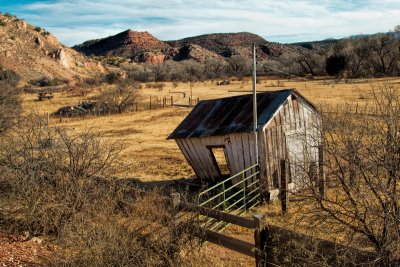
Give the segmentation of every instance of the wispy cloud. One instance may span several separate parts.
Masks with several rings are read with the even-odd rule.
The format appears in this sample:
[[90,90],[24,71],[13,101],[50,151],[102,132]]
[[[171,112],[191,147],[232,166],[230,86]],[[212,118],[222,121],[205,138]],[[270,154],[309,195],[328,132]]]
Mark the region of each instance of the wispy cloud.
[[12,3],[8,0],[0,0],[0,9],[4,12],[11,12],[26,19],[30,23],[43,27],[52,32],[65,44],[72,45],[91,39],[105,37],[130,28],[142,31],[149,31],[159,38],[165,40],[177,39],[204,33],[249,31],[260,35],[268,40],[280,42],[290,42],[344,37],[355,34],[380,32],[389,30],[399,23],[398,18],[400,14],[400,1],[396,0],[292,0],[269,1],[249,0],[205,0],[201,1],[181,0],[122,0],[118,1],[110,0],[34,0],[16,0]]

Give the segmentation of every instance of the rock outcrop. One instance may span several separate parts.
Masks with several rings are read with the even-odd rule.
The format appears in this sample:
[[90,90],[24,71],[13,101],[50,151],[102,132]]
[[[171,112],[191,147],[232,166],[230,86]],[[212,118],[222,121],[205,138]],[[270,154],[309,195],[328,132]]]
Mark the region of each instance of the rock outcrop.
[[21,78],[24,81],[36,80],[43,77],[56,78],[69,81],[93,76],[106,70],[96,61],[90,59],[74,50],[63,45],[50,33],[39,27],[33,26],[14,16],[6,15],[0,13],[0,62],[3,67],[15,71]]
[[117,56],[132,59],[138,62],[149,62],[162,63],[164,52],[170,48],[169,45],[159,40],[149,33],[147,32],[139,32],[131,30],[127,30],[116,35],[97,40],[91,40],[79,45],[73,47],[74,49],[87,55],[106,56]]
[[262,60],[268,58],[278,57],[286,51],[294,51],[295,49],[288,45],[277,44],[269,42],[257,35],[245,32],[235,33],[227,33],[209,34],[186,38],[179,40],[162,42],[147,32],[139,32],[131,30],[127,30],[118,34],[101,39],[88,41],[80,45],[74,46],[74,49],[87,55],[106,56],[115,56],[129,59],[139,63],[147,62],[154,64],[159,64],[170,59],[178,61],[191,59],[200,62],[204,62],[208,59],[219,60],[224,61],[234,55],[240,55],[249,58],[252,56],[252,45],[256,43],[258,51],[258,58]]

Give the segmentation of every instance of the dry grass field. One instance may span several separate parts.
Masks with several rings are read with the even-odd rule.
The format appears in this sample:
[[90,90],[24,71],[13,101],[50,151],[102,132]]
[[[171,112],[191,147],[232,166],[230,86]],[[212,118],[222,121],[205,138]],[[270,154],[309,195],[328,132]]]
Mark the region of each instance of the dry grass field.
[[[98,132],[102,138],[108,142],[122,141],[125,148],[121,157],[123,168],[119,178],[138,180],[145,183],[164,182],[184,178],[193,178],[194,174],[173,140],[165,140],[168,136],[190,111],[190,107],[175,107],[146,110],[115,115],[97,116],[88,116],[84,118],[73,118],[60,120],[57,116],[51,116],[50,125],[62,126],[73,132],[84,132],[89,131]],[[367,79],[353,80],[346,83],[327,79],[321,79],[308,81],[298,80],[285,80],[261,78],[257,86],[258,91],[269,91],[287,88],[294,88],[321,109],[337,109],[347,105],[358,106],[360,108],[371,99],[371,89],[374,85],[386,82],[394,84],[400,83],[400,79]],[[251,83],[249,79],[244,81],[234,81],[229,85],[217,86],[215,81],[211,81],[194,83],[192,89],[193,99],[210,99],[251,93]],[[53,99],[45,101],[37,101],[36,94],[24,94],[23,99],[24,112],[35,112],[45,117],[46,112],[53,113],[63,106],[72,105],[89,98],[99,91],[95,90],[89,95],[84,97],[80,96],[71,96],[61,93],[56,93]],[[162,89],[147,88],[141,89],[140,100],[142,105],[148,105],[150,98],[173,97],[175,103],[188,104],[188,96],[190,96],[189,83],[176,84],[166,83]],[[201,254],[212,258],[216,266],[246,266],[254,264],[254,259],[224,249],[214,245],[208,245],[206,249],[202,250]],[[271,205],[255,208],[254,213],[260,212],[267,213],[269,222],[282,226],[286,224],[290,217],[280,215],[279,207],[276,203]],[[228,229],[228,233],[236,237],[251,241],[253,232],[235,226]],[[183,94],[178,92],[186,92],[186,98],[182,98]],[[106,90],[105,85],[99,90]]]
[[[151,181],[168,180],[193,177],[193,173],[173,140],[165,140],[168,136],[190,111],[189,107],[170,107],[161,109],[149,110],[113,115],[65,119],[61,123],[58,117],[52,116],[49,124],[62,126],[74,132],[83,132],[89,130],[100,133],[101,137],[110,141],[123,141],[125,149],[121,160],[125,164],[123,178],[134,178],[144,182]],[[371,85],[383,82],[400,83],[400,79],[380,80],[354,80],[348,83],[322,79],[310,81],[267,79],[262,78],[257,86],[258,91],[268,91],[289,88],[294,88],[320,108],[336,109],[344,105],[353,105],[353,109],[358,103],[360,109],[371,97]],[[229,85],[219,86],[213,81],[194,83],[192,87],[193,99],[210,99],[250,93],[252,83],[248,80],[243,81],[234,81]],[[24,112],[35,112],[45,117],[46,112],[55,113],[61,106],[74,105],[93,96],[98,91],[96,90],[87,96],[71,96],[64,93],[56,93],[53,99],[45,101],[37,101],[36,94],[26,94],[23,98]],[[153,103],[156,98],[173,97],[175,103],[187,105],[190,92],[188,83],[181,83],[176,86],[171,83],[166,83],[163,89],[146,88],[141,90],[140,99],[142,105],[148,106],[151,95]],[[182,98],[184,94],[170,92],[186,92],[186,98]],[[106,85],[99,89],[106,90]]]

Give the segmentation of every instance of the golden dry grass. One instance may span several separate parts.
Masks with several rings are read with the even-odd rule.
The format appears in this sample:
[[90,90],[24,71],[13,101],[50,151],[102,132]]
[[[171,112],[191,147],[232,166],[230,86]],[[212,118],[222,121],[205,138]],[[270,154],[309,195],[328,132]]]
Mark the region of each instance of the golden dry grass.
[[[120,159],[125,163],[123,177],[138,179],[145,182],[149,181],[170,180],[180,178],[194,177],[194,174],[173,140],[166,140],[167,137],[192,109],[185,107],[169,107],[164,109],[148,110],[107,116],[65,119],[61,122],[57,117],[51,117],[50,124],[62,126],[74,132],[83,132],[91,129],[99,133],[107,141],[123,141],[126,147]],[[371,85],[386,82],[398,84],[400,80],[396,78],[390,79],[371,79],[355,80],[351,83],[337,82],[333,80],[326,80],[322,79],[310,81],[269,79],[262,78],[257,86],[259,91],[276,90],[287,88],[294,88],[318,106],[331,105],[334,109],[338,105],[358,103],[362,105],[371,99]],[[99,88],[87,96],[72,96],[65,93],[56,93],[53,99],[46,101],[38,101],[35,94],[23,94],[23,106],[24,112],[36,112],[44,116],[46,112],[53,113],[62,106],[73,105],[90,98],[101,90],[106,90],[108,85]],[[251,89],[251,83],[248,79],[244,81],[234,81],[229,85],[218,87],[214,81],[201,82],[193,84],[193,98],[208,99],[250,93]],[[157,98],[173,96],[175,101],[187,104],[190,93],[188,83],[180,83],[176,86],[171,83],[165,83],[163,90],[151,88],[141,89],[141,104],[148,104],[151,95],[153,100]],[[187,97],[181,100],[182,94],[173,92],[185,92]],[[278,83],[283,86],[276,86]]]
[[[101,137],[108,141],[123,141],[126,146],[121,158],[124,163],[123,178],[137,179],[144,182],[164,181],[182,178],[194,177],[194,173],[173,140],[166,140],[167,137],[192,109],[185,107],[169,107],[164,109],[149,110],[108,116],[69,119],[61,122],[55,117],[51,118],[50,124],[64,127],[75,132],[83,132],[91,129],[100,133]],[[347,83],[321,79],[311,81],[272,79],[261,78],[260,82],[257,86],[259,91],[277,90],[287,88],[295,88],[304,96],[319,107],[330,106],[335,109],[337,105],[352,104],[364,104],[370,100],[371,84],[387,82],[396,84],[400,83],[400,79],[362,79]],[[217,86],[215,81],[200,82],[193,85],[193,99],[209,99],[251,93],[251,83],[248,78],[245,82],[233,81],[230,85],[222,86]],[[47,112],[53,113],[63,106],[76,104],[92,96],[95,92],[85,97],[70,96],[62,93],[56,93],[54,99],[47,101],[36,101],[36,95],[27,94],[23,96],[23,103],[24,113],[33,111],[43,115]],[[141,102],[147,104],[150,98],[173,97],[175,101],[187,105],[190,92],[188,83],[179,83],[177,87],[170,83],[165,83],[165,87],[161,90],[152,88],[141,89]],[[199,254],[215,259],[215,266],[245,266],[254,265],[254,259],[224,249],[214,245],[210,245]],[[281,216],[278,204],[259,207],[253,212],[263,213],[267,212],[269,222],[281,226],[286,225],[288,220],[295,220],[289,215]],[[252,242],[253,232],[236,226],[228,229],[228,233],[236,237]],[[173,92],[186,92],[186,98],[182,100],[182,94]],[[276,86],[279,80],[281,86]]]
[[[112,141],[119,140],[124,142],[126,148],[121,159],[126,163],[125,176],[131,178],[135,178],[145,181],[168,180],[172,179],[192,177],[194,174],[182,155],[174,141],[165,139],[184,118],[190,112],[190,108],[180,107],[170,107],[163,109],[150,110],[114,115],[81,119],[75,118],[61,122],[55,117],[51,118],[51,124],[63,126],[73,131],[82,132],[90,128],[99,132],[104,139]],[[256,85],[259,91],[279,90],[285,88],[294,88],[319,107],[327,105],[335,109],[337,105],[345,104],[366,103],[370,98],[371,84],[384,82],[388,80],[356,80],[351,83],[347,83],[321,79],[310,81],[267,79],[262,77],[260,83]],[[23,107],[25,112],[36,112],[44,116],[46,112],[53,113],[63,106],[76,104],[93,96],[96,91],[87,96],[71,96],[65,93],[56,93],[53,99],[46,101],[37,101],[37,96],[33,94],[24,94],[23,99]],[[229,85],[218,87],[214,81],[201,82],[193,84],[193,99],[209,99],[250,93],[251,83],[248,79],[244,81],[234,81]],[[142,105],[147,105],[152,95],[152,102],[156,98],[169,97],[173,96],[174,102],[188,104],[188,97],[190,96],[189,83],[180,83],[175,87],[170,83],[165,83],[163,90],[151,88],[141,89],[141,99]],[[389,83],[399,83],[400,79],[389,79]],[[186,99],[182,98],[182,94],[173,92],[186,92]],[[106,86],[102,86],[99,90],[106,90]],[[282,86],[276,86],[279,82]]]

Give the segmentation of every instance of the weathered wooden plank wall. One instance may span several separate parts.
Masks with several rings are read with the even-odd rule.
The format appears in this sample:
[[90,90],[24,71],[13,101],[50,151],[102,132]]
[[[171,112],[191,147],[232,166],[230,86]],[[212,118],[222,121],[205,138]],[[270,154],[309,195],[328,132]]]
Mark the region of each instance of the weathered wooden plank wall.
[[318,162],[318,148],[313,145],[314,141],[320,139],[318,127],[320,126],[319,117],[317,113],[305,102],[290,96],[288,99],[280,108],[276,113],[274,117],[266,126],[264,130],[265,146],[266,175],[264,176],[268,182],[268,186],[270,190],[281,188],[280,179],[281,175],[280,160],[283,159],[287,160],[290,147],[287,147],[288,144],[286,138],[289,133],[300,133],[305,135],[304,142],[306,153],[308,154],[303,156],[306,160],[303,164],[309,164],[313,161]]
[[[269,190],[278,189],[281,187],[280,180],[281,175],[280,160],[288,160],[287,134],[292,133],[303,133],[308,137],[304,140],[305,150],[308,153],[302,157],[308,160],[304,163],[308,165],[311,161],[318,162],[318,146],[311,146],[312,139],[319,140],[320,131],[317,129],[320,125],[320,119],[318,113],[305,101],[291,95],[277,111],[271,120],[264,127],[262,131],[258,133],[258,139],[259,161],[261,174],[261,178],[265,180]],[[227,162],[231,175],[235,174],[253,165],[257,162],[255,155],[255,137],[253,132],[248,133],[232,133],[227,135],[189,138],[175,140],[179,146],[188,162],[193,168],[198,178],[206,180],[218,180],[220,175],[218,166],[216,166],[210,147],[224,146]],[[252,174],[250,170],[246,175]]]

